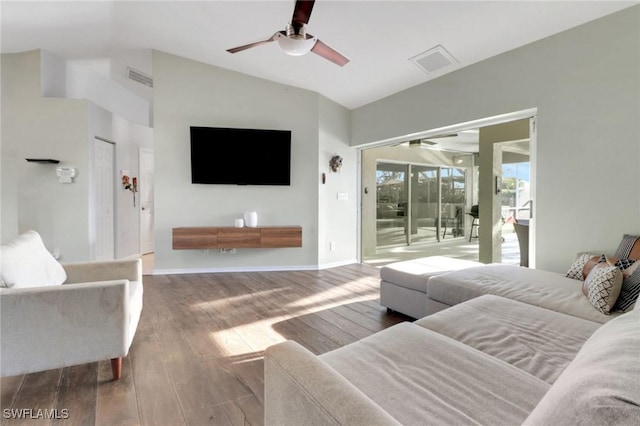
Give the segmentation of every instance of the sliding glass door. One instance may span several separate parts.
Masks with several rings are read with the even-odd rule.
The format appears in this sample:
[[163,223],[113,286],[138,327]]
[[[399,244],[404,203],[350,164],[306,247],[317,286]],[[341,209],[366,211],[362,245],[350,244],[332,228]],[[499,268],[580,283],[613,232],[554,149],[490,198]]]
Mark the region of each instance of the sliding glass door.
[[439,179],[439,168],[433,166],[413,165],[409,165],[412,177],[411,196],[412,231],[409,243],[437,241],[440,229],[438,221],[438,207],[440,196],[440,191],[438,183]]
[[376,230],[377,246],[384,246],[404,244],[408,243],[406,230],[407,224],[407,211],[409,187],[409,182],[406,178],[408,174],[408,165],[404,164],[388,163],[379,163],[376,170]]
[[376,170],[376,246],[409,245],[416,243],[435,242],[447,237],[462,237],[464,233],[465,187],[465,169],[413,164],[386,162],[378,162]]
[[466,180],[465,169],[459,168],[449,168],[443,167],[441,170],[441,201],[442,223],[444,228],[442,234],[444,239],[449,236],[454,237],[459,237],[464,236],[464,232],[466,197]]

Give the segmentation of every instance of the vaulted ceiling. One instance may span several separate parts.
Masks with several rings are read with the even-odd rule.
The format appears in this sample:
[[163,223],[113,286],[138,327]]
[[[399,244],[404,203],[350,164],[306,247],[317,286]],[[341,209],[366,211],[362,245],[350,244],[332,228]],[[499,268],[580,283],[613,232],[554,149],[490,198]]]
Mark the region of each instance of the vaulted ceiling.
[[[317,0],[307,30],[350,58],[351,62],[342,68],[314,54],[299,57],[287,56],[274,42],[235,54],[228,53],[225,49],[267,38],[283,28],[291,19],[294,1],[263,1],[152,1],[0,2],[2,53],[42,48],[67,60],[105,60],[122,51],[133,52],[155,49],[262,78],[318,92],[348,108],[352,109],[466,66],[628,7],[639,2],[589,1],[353,1]],[[450,53],[455,63],[430,73],[425,72],[409,59],[438,46]]]

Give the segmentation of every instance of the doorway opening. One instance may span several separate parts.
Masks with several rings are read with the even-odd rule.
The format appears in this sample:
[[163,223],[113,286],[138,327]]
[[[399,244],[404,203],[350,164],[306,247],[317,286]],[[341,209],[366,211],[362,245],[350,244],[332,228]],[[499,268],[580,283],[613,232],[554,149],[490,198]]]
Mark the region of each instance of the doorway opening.
[[[516,232],[516,224],[532,226],[535,173],[535,123],[535,109],[481,120],[426,132],[426,136],[389,139],[361,150],[361,237],[360,256],[363,263],[380,266],[397,261],[436,255],[487,262],[497,262],[526,265],[520,254],[531,258],[533,239],[523,240]],[[526,126],[526,136],[514,136],[496,124],[516,123],[519,128]],[[480,161],[481,154],[485,156],[484,163]]]
[[522,266],[529,266],[529,226],[532,213],[530,146],[529,140],[502,143],[502,161],[500,194],[501,216],[505,219],[501,231],[504,239],[518,244],[502,244],[502,259],[509,258],[512,263],[517,263]]

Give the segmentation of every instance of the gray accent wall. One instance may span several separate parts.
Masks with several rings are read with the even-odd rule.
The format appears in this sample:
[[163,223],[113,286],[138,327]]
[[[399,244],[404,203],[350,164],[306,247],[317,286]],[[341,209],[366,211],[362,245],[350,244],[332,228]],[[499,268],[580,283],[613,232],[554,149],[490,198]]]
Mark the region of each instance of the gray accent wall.
[[624,233],[640,233],[640,174],[638,166],[640,153],[640,6],[636,6],[478,63],[352,111],[352,147],[403,135],[537,107],[538,127],[537,140],[536,267],[560,272],[567,271],[577,251],[591,250],[613,252]]
[[[318,170],[316,177],[319,183],[325,173],[325,183],[319,185],[318,234],[318,261],[319,265],[329,266],[339,264],[357,262],[358,211],[357,207],[358,189],[358,172],[357,167],[358,151],[348,146],[350,125],[348,110],[325,97],[319,96],[319,147]],[[335,154],[343,158],[343,165],[338,172],[331,171],[329,165],[330,160]]]
[[[156,172],[155,191],[155,272],[182,272],[267,269],[293,269],[316,268],[326,263],[354,262],[356,258],[356,150],[349,147],[349,118],[347,110],[313,92],[267,81],[155,50],[153,58],[154,92],[155,168]],[[292,130],[291,186],[251,186],[191,184],[190,126]],[[177,227],[202,226],[233,226],[235,219],[252,210],[258,211],[258,225],[298,225],[303,228],[303,248],[257,249],[237,249],[236,253],[223,254],[216,250],[172,250],[172,228]],[[333,152],[345,157],[344,173],[329,176],[327,184],[320,189],[322,172],[328,173],[328,162]],[[243,167],[241,158],[220,157],[211,158],[211,167],[216,167],[216,163],[232,161]],[[350,197],[346,202],[331,199],[338,192],[348,192]],[[329,241],[336,241],[336,250],[329,252]]]

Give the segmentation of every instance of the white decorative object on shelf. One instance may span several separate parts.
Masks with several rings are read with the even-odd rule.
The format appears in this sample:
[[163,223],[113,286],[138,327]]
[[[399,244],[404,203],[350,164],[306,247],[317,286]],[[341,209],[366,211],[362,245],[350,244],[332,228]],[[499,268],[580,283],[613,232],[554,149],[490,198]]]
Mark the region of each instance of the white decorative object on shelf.
[[235,221],[235,227],[240,228],[244,227],[244,222],[243,218],[236,218]]
[[257,227],[258,223],[258,219],[257,212],[253,211],[249,211],[244,214],[244,221],[246,226],[249,227]]

